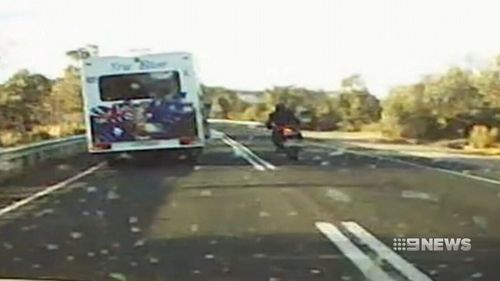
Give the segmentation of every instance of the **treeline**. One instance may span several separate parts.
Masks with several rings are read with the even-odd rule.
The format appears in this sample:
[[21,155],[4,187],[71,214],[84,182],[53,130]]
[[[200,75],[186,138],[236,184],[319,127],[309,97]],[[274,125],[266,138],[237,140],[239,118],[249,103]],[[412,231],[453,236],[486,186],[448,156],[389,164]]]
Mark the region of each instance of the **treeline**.
[[[22,70],[16,73],[0,85],[0,147],[9,146],[84,133],[83,116],[83,104],[81,94],[80,67],[70,65],[65,69],[62,77],[52,80],[41,74],[33,73],[26,70]],[[76,50],[70,51],[66,54],[77,63],[86,57],[97,54],[97,46],[87,46]]]
[[355,131],[364,130],[379,131],[392,139],[410,139],[428,141],[447,139],[469,139],[469,143],[476,147],[488,147],[499,141],[500,113],[500,56],[480,71],[454,67],[443,73],[428,75],[415,84],[403,85],[391,89],[386,98],[380,101],[371,94],[359,75],[354,75],[343,80],[341,89],[336,92],[323,92],[291,87],[277,87],[261,93],[261,103],[249,103],[241,100],[239,92],[221,88],[206,88],[205,91],[210,102],[220,109],[213,112],[213,117],[263,121],[277,102],[283,102],[292,108],[306,108],[311,116],[310,128],[317,130],[336,130]]
[[[476,147],[485,147],[490,146],[499,140],[500,114],[500,56],[483,69],[474,71],[462,68],[454,67],[443,73],[426,76],[417,83],[393,88],[381,102],[372,94],[359,75],[350,76],[342,81],[340,89],[334,92],[320,91],[296,87],[276,87],[259,92],[243,92],[220,87],[203,87],[205,103],[211,104],[211,117],[228,119],[264,121],[277,103],[283,103],[295,110],[305,122],[306,128],[314,130],[334,130],[355,131],[366,130],[379,131],[392,138],[427,140],[466,138]],[[62,77],[52,80],[42,75],[22,70],[12,76],[0,86],[0,146],[7,146],[80,133],[84,131],[83,120],[79,62],[84,58],[99,54],[96,46],[90,45],[67,53],[76,63],[66,68]]]
[[[303,88],[291,87],[276,87],[260,92],[246,93],[219,87],[204,87],[204,95],[207,103],[212,104],[211,117],[216,118],[257,121],[265,121],[277,103],[284,103],[301,117],[307,121],[305,125],[308,129],[319,130],[335,130],[340,129],[348,131],[357,131],[369,124],[376,122],[380,119],[381,108],[379,100],[370,93],[359,75],[354,75],[343,80],[341,89],[337,92],[316,91]],[[254,101],[246,101],[245,96],[253,97]]]
[[79,69],[72,67],[67,67],[63,77],[55,80],[51,80],[40,74],[36,74],[23,70],[16,73],[0,86],[0,146],[6,146],[37,141],[71,135],[83,132],[82,101],[80,95]]
[[383,103],[383,110],[380,124],[383,132],[389,136],[397,137],[434,140],[439,139],[470,138],[474,145],[480,147],[489,145],[497,141],[498,130],[500,118],[500,56],[483,69],[474,71],[455,67],[443,73],[426,77],[417,83],[393,88]]

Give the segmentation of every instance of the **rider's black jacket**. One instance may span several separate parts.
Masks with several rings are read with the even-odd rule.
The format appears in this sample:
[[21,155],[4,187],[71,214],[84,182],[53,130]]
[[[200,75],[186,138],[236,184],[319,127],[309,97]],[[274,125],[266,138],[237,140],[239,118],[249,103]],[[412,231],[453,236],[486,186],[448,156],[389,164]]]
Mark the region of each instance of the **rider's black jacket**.
[[285,109],[284,110],[276,111],[272,112],[269,116],[268,120],[265,125],[269,128],[271,128],[273,124],[278,126],[293,125],[297,126],[300,125],[300,121],[291,110]]

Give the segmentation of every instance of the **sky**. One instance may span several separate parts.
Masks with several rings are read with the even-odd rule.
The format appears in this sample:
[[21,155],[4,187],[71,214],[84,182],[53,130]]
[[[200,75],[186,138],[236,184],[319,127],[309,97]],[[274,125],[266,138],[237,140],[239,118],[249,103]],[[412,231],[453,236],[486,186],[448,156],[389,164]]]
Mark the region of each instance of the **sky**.
[[64,52],[91,43],[99,46],[101,55],[130,55],[133,49],[147,49],[151,52],[190,51],[196,57],[201,81],[208,85],[216,85],[245,90],[260,90],[274,86],[292,85],[327,90],[338,89],[341,79],[356,73],[361,74],[372,92],[379,96],[385,96],[391,87],[416,81],[424,75],[444,71],[451,66],[480,66],[500,52],[500,1],[494,0],[265,0],[144,0],[138,1],[116,0],[0,0],[0,82],[22,67],[55,78],[69,62]]

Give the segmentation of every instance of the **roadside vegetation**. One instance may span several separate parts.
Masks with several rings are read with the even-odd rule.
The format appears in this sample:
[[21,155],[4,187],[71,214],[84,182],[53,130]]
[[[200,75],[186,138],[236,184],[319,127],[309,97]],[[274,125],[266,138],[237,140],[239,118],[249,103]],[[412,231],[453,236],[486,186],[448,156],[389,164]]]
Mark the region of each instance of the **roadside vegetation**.
[[69,65],[64,71],[63,76],[53,80],[48,78],[41,74],[32,73],[27,70],[20,70],[0,85],[0,147],[12,146],[78,134],[82,134],[84,130],[82,106],[80,75],[80,69],[77,65],[84,57],[97,54],[97,48],[93,46],[89,46],[80,49],[70,51],[66,54],[75,61],[75,65]]
[[[276,87],[260,92],[247,93],[219,87],[204,87],[205,100],[212,105],[212,117],[216,118],[259,121],[265,121],[277,103],[283,103],[297,112],[299,116],[307,120],[306,125],[307,129],[324,131],[333,130],[358,131],[365,126],[379,121],[382,109],[379,100],[371,94],[359,75],[354,75],[343,80],[341,89],[335,92],[317,91],[304,88],[290,87]],[[250,95],[255,96],[257,101],[249,102],[242,97]]]
[[[281,102],[296,110],[301,118],[305,120],[305,128],[311,130],[356,132],[365,131],[382,133],[385,137],[398,141],[428,142],[449,141],[449,145],[460,149],[466,146],[477,148],[496,148],[499,142],[500,116],[500,56],[480,71],[454,67],[443,73],[430,74],[413,84],[394,87],[381,101],[372,94],[360,75],[353,75],[342,80],[340,89],[329,92],[289,86],[272,88],[259,92],[247,92],[218,87],[204,86],[204,102],[211,105],[210,117],[239,120],[264,121],[277,103]],[[84,129],[83,122],[79,62],[86,57],[98,54],[98,47],[91,45],[66,53],[75,62],[66,68],[62,77],[50,79],[42,75],[24,70],[17,72],[0,85],[0,147],[6,147],[48,139],[83,133]]]
[[262,102],[255,104],[246,103],[238,98],[238,92],[222,88],[207,88],[205,91],[211,103],[218,109],[213,111],[214,117],[223,118],[263,121],[278,100],[294,108],[305,107],[312,117],[306,126],[310,129],[323,131],[334,130],[353,132],[365,131],[372,132],[381,132],[385,137],[398,142],[407,141],[413,143],[438,142],[454,148],[497,148],[499,144],[500,112],[500,56],[490,62],[488,66],[480,70],[472,70],[456,67],[451,68],[444,73],[430,74],[413,84],[394,87],[382,101],[371,94],[359,75],[354,75],[343,80],[341,89],[335,92],[320,92],[291,87],[278,87],[262,92]]

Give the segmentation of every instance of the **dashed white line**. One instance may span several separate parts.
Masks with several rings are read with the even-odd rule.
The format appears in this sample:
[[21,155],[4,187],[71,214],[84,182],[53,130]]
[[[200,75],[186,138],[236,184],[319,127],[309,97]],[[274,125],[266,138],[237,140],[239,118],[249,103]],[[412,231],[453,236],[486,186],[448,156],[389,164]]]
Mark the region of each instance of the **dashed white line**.
[[0,217],[27,204],[41,197],[45,196],[66,186],[70,183],[80,179],[81,178],[88,175],[101,168],[107,163],[102,162],[85,170],[63,181],[48,187],[38,192],[37,192],[30,196],[5,207],[0,210]]
[[315,225],[330,241],[334,243],[345,256],[350,259],[369,280],[376,281],[394,281],[394,279],[381,269],[375,262],[352,243],[337,227],[330,223],[324,222],[316,222]]
[[342,226],[344,226],[347,230],[372,249],[377,254],[379,258],[384,259],[388,262],[402,274],[406,276],[409,280],[414,281],[433,281],[429,277],[417,269],[412,265],[381,242],[365,229],[355,222],[342,222]]
[[276,168],[274,165],[268,162],[257,155],[252,151],[248,148],[242,144],[226,136],[226,138],[234,144],[238,146],[241,150],[245,152],[259,162],[265,167],[270,170],[275,170]]
[[243,151],[242,150],[239,146],[232,142],[229,138],[223,136],[222,141],[228,145],[233,148],[233,150],[237,153],[253,166],[256,170],[263,171],[265,171],[265,167],[262,165],[258,163]]
[[265,171],[266,169],[271,170],[277,170],[276,166],[261,158],[248,148],[242,144],[229,137],[222,132],[212,129],[213,134],[218,136],[224,142],[232,148],[236,152],[248,162],[256,169],[260,171]]

